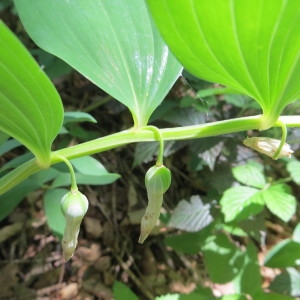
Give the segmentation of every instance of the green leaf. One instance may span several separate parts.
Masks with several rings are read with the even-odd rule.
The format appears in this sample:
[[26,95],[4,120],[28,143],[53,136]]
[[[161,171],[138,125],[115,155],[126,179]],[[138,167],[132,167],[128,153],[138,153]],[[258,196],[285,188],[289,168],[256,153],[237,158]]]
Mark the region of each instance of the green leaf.
[[270,286],[270,290],[276,292],[280,294],[287,294],[293,296],[299,296],[300,294],[300,274],[296,269],[292,268],[288,268],[287,271],[277,276],[273,281]]
[[216,299],[213,295],[211,289],[209,288],[204,288],[200,286],[201,287],[197,287],[192,293],[188,294],[169,294],[154,298],[156,299],[154,300],[212,300]]
[[246,231],[247,235],[253,238],[261,244],[265,244],[266,230],[266,218],[265,213],[262,213],[247,219],[243,220],[238,223],[238,228],[241,228],[245,233]]
[[193,254],[197,254],[199,253],[204,242],[211,233],[211,229],[210,226],[209,226],[198,232],[194,233],[187,232],[179,234],[168,236],[164,239],[164,241],[165,245],[170,247],[174,249],[176,251],[180,253]]
[[295,183],[300,184],[300,162],[295,160],[288,162],[287,167],[287,169],[291,175],[292,178]]
[[238,220],[247,219],[250,215],[255,215],[262,211],[264,207],[264,201],[261,196],[261,192],[255,188],[242,186],[238,186],[236,187],[230,188],[224,192],[223,196],[220,201],[220,203],[222,206],[221,210],[225,217],[225,222],[229,222],[234,220]]
[[10,214],[13,210],[28,194],[29,193],[33,191],[39,187],[39,184],[32,180],[28,179],[0,196],[0,221],[2,220]]
[[0,145],[0,156],[2,156],[4,154],[21,145],[17,140],[13,139],[10,139],[4,142],[4,143]]
[[189,1],[183,0],[147,0],[150,11],[163,37],[174,54],[187,70],[196,76],[208,81],[220,83],[228,86],[255,99],[261,106],[267,120],[265,127],[271,126],[277,119],[283,109],[287,104],[300,98],[300,52],[300,37],[299,32],[300,8],[298,0],[279,0],[275,1],[253,0],[234,1],[230,0],[209,1],[205,0],[193,0]]
[[97,120],[89,114],[84,112],[80,112],[81,111],[77,112],[65,112],[64,115],[64,119],[63,123],[64,125],[69,123],[80,122],[86,122],[97,123]]
[[217,299],[224,300],[245,300],[249,299],[244,295],[240,294],[235,294],[231,295],[226,295],[220,298]]
[[0,196],[0,221],[11,213],[14,208],[31,192],[41,187],[44,183],[49,181],[56,177],[58,173],[58,171],[52,168],[46,170],[42,170],[35,174],[31,176],[27,179],[12,189]]
[[117,300],[139,300],[137,296],[132,292],[130,288],[129,288],[124,284],[118,281],[115,281],[113,288],[114,299]]
[[[109,173],[105,168],[99,161],[94,158],[90,156],[87,156],[78,158],[71,160],[72,165],[77,172],[75,172],[77,184],[99,185],[103,185],[112,183],[118,179],[121,175],[114,173]],[[55,169],[60,171],[60,174],[56,177],[51,186],[53,188],[64,186],[70,186],[70,176],[69,171],[65,164],[56,164]]]
[[178,107],[177,107],[164,114],[162,118],[163,120],[175,125],[183,126],[196,125],[201,124],[206,122],[207,118],[207,113],[200,113],[192,107],[185,107],[178,109]]
[[284,221],[288,222],[296,212],[296,204],[297,206],[296,200],[294,196],[290,194],[291,192],[289,187],[285,184],[277,184],[273,185],[266,190],[264,190],[261,194],[264,200],[266,205],[271,212]]
[[29,151],[25,153],[14,158],[4,165],[0,170],[0,175],[3,171],[8,170],[17,167],[24,163],[33,158],[33,154]]
[[243,262],[241,266],[238,274],[235,278],[233,282],[235,287],[235,291],[239,293],[246,294],[253,296],[253,299],[257,299],[254,296],[256,293],[261,292],[261,280],[260,269],[257,258],[257,251],[254,244],[250,243],[247,247],[246,251],[243,255]]
[[68,190],[64,189],[50,189],[46,191],[46,192],[43,199],[45,212],[47,218],[47,222],[49,227],[56,236],[60,239],[61,239],[64,233],[65,226],[66,222],[61,210],[61,201],[62,197],[68,193]]
[[238,166],[233,168],[233,174],[236,179],[241,183],[245,185],[250,186],[261,189],[265,186],[266,182],[265,178],[262,172],[262,166],[258,163],[254,161],[248,161],[247,164]]
[[182,68],[166,46],[147,11],[144,1],[136,0],[88,0],[62,1],[50,0],[46,2],[38,0],[16,0],[15,3],[20,17],[31,38],[43,49],[61,58],[105,91],[128,107],[132,114],[135,126],[138,127],[146,125],[150,116],[154,110],[161,102],[181,73]]
[[169,294],[161,296],[155,298],[155,300],[180,300],[180,296],[182,295],[179,294]]
[[13,137],[24,145],[36,156],[41,167],[49,167],[50,159],[51,144],[58,133],[62,124],[63,114],[63,107],[59,96],[53,85],[37,63],[26,49],[7,27],[0,20],[0,79],[0,130]]
[[90,156],[84,156],[86,157],[82,157],[71,160],[71,162],[74,168],[79,172],[83,174],[90,175],[100,176],[101,175],[108,175],[109,173],[105,168],[99,161],[94,158]]
[[0,145],[3,146],[1,145],[9,139],[9,135],[8,135],[0,130]]
[[[79,173],[75,173],[77,184],[90,185],[103,185],[110,184],[117,180],[120,176],[121,175],[113,173],[109,173],[102,175],[88,175]],[[51,186],[51,188],[55,188],[63,186],[69,186],[71,182],[70,179],[70,174],[68,173],[62,173],[56,177]]]
[[36,49],[31,49],[30,52],[36,57],[37,57],[38,62],[42,65],[43,69],[48,76],[52,79],[54,79],[66,75],[70,74],[73,69],[72,68],[72,67],[67,64],[63,61],[56,57],[46,52],[41,49],[35,48]]
[[56,169],[52,168],[50,168],[48,169],[39,171],[39,172],[31,176],[30,179],[40,186],[40,187],[45,183],[57,177],[59,173]]
[[205,172],[204,177],[205,175],[205,182],[207,182],[207,186],[211,186],[211,189],[215,189],[219,194],[223,194],[225,190],[229,189],[232,186],[234,179],[232,175],[232,170],[231,166],[227,163],[227,164],[223,163],[220,163],[216,164],[213,172]]
[[248,107],[249,98],[248,97],[244,95],[234,94],[226,94],[228,95],[224,95],[224,100],[228,103],[233,105],[237,107],[239,107],[243,109],[246,107]]
[[252,299],[259,300],[295,300],[295,298],[290,296],[277,294],[273,293],[264,293],[260,292],[262,293],[255,294],[255,298]]
[[275,268],[285,268],[291,266],[296,266],[300,265],[300,243],[294,241],[290,239],[286,239],[274,246],[267,254],[264,261],[264,265],[268,267]]
[[171,216],[171,217],[168,223],[168,227],[173,227],[175,228],[192,232],[198,231],[207,226],[214,220],[210,213],[211,205],[209,204],[204,204],[198,195],[195,196],[191,196],[190,201],[182,200],[179,202]]
[[238,273],[242,265],[243,261],[243,254],[235,245],[231,243],[225,235],[219,235],[209,236],[202,248],[204,255],[204,261],[211,279],[213,282],[220,283],[225,283],[231,281]]

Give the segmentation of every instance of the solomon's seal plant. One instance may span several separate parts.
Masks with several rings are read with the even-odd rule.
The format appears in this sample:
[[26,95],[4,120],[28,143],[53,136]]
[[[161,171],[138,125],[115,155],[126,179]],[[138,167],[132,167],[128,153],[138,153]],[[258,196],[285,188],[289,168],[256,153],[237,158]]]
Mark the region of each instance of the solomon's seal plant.
[[[272,127],[282,127],[282,137],[279,143],[269,139],[247,139],[246,144],[271,156],[275,159],[284,155],[290,156],[291,152],[285,144],[287,126],[300,127],[300,116],[281,116],[285,107],[300,98],[300,37],[299,33],[300,11],[299,0],[278,0],[274,1],[258,0],[220,0],[216,1],[198,0],[109,0],[78,0],[66,1],[14,0],[22,23],[32,39],[38,46],[65,61],[100,88],[126,106],[131,113],[133,124],[129,129],[63,149],[53,149],[52,142],[60,131],[63,121],[63,107],[61,99],[54,86],[27,50],[6,26],[0,20],[0,132],[9,137],[13,137],[29,149],[35,156],[0,177],[0,196],[38,172],[62,161],[68,164],[68,160],[105,151],[131,143],[159,141],[160,147],[157,162],[146,174],[145,182],[149,201],[141,226],[140,244],[144,241],[156,223],[162,203],[163,195],[169,187],[171,180],[171,173],[163,164],[163,142],[167,140],[182,140],[202,138],[253,130],[266,130]],[[189,126],[159,129],[147,125],[153,113],[161,103],[182,72],[183,67],[195,76],[208,81],[222,84],[241,94],[245,94],[255,100],[261,108],[260,114]],[[77,189],[74,173],[70,166],[72,189],[62,200],[62,210],[67,222],[63,242],[64,254],[66,261],[72,256],[77,243],[80,222],[87,209],[87,200]],[[234,200],[238,203],[243,197],[242,192]]]

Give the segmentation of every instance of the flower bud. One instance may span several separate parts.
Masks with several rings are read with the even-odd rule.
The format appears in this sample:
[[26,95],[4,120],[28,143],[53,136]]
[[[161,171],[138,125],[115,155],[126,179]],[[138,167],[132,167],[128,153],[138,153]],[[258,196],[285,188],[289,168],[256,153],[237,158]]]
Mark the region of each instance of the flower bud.
[[88,201],[85,195],[84,195],[78,191],[74,192],[71,191],[64,195],[61,201],[61,209],[66,221],[66,225],[62,241],[63,255],[65,260],[68,261],[73,255],[77,245],[77,241],[81,222],[88,209]]
[[145,179],[145,183],[147,191],[148,201],[148,205],[145,213],[141,221],[141,231],[138,243],[143,243],[150,233],[155,226],[160,214],[160,210],[162,206],[163,195],[168,189],[171,183],[171,174],[169,169],[162,165],[163,166],[154,166],[149,169],[146,174]]
[[[251,138],[246,138],[243,142],[243,144],[249,147],[272,158],[273,158],[281,142],[281,141],[276,139],[265,137],[253,137]],[[277,158],[285,157],[289,157],[290,158],[293,151],[288,144],[285,143],[282,148]]]

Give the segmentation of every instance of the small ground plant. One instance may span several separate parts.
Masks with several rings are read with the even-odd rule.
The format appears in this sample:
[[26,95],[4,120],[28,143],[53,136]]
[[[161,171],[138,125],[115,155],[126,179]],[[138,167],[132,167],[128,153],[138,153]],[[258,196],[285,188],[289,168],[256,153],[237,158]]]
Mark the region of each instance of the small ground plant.
[[[63,254],[66,262],[72,257],[76,248],[81,222],[88,209],[89,200],[78,190],[78,185],[103,185],[115,182],[121,175],[108,172],[103,165],[90,155],[106,151],[133,143],[141,143],[136,147],[135,166],[156,156],[154,165],[146,172],[144,180],[149,204],[141,221],[139,243],[143,243],[155,227],[159,219],[168,227],[178,229],[175,234],[166,236],[164,243],[178,253],[203,254],[210,281],[221,284],[233,281],[234,287],[232,294],[221,297],[222,300],[255,299],[292,299],[299,295],[300,274],[297,269],[300,257],[299,225],[295,227],[292,237],[277,244],[267,255],[264,264],[271,268],[287,268],[266,288],[262,286],[256,246],[261,246],[261,231],[268,212],[283,222],[289,222],[296,213],[297,201],[288,183],[300,184],[299,164],[286,141],[289,127],[300,127],[300,117],[296,115],[282,115],[300,96],[300,37],[299,33],[300,11],[298,0],[283,1],[247,0],[242,1],[168,0],[85,0],[63,1],[15,0],[16,9],[27,33],[39,47],[63,60],[112,97],[127,107],[132,117],[132,126],[125,130],[67,147],[53,149],[53,141],[65,132],[75,133],[74,124],[81,121],[97,122],[92,116],[83,112],[65,112],[59,93],[38,63],[4,23],[0,21],[0,153],[5,153],[22,144],[30,151],[10,161],[0,169],[0,220],[5,219],[27,194],[39,188],[45,188],[44,205],[49,227],[62,241]],[[191,195],[191,199],[179,201],[172,214],[161,214],[164,196],[172,184],[172,164],[165,163],[165,157],[183,141],[187,142],[193,158],[189,168],[195,172],[206,167],[210,189],[203,195]],[[162,102],[184,69],[195,77],[218,84],[217,88],[199,90],[198,97],[187,96],[174,106]],[[216,165],[217,158],[232,162],[239,156],[235,136],[242,131],[245,135],[244,145],[282,164],[285,177],[268,177],[268,164],[260,164],[257,156],[243,164],[236,164],[228,170]],[[215,299],[211,289],[200,285],[189,295],[172,294],[155,297],[160,300],[187,299]],[[137,299],[133,292],[117,281],[114,286],[115,299]],[[161,127],[152,125],[163,115],[167,123],[174,123],[179,127]],[[197,97],[213,99],[204,110]],[[205,120],[212,105],[219,114],[209,116],[209,123]],[[226,104],[234,108],[229,114]],[[238,240],[244,248],[237,246]]]

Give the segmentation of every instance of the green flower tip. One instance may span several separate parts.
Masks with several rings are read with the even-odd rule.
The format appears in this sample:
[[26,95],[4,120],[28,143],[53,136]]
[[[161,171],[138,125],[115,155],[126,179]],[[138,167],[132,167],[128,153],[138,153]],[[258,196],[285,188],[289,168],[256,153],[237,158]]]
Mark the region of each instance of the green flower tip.
[[168,189],[171,183],[171,174],[170,170],[163,165],[159,166],[155,165],[148,170],[145,176],[145,186],[146,184],[147,193],[156,194],[154,193],[161,194],[165,193]]

